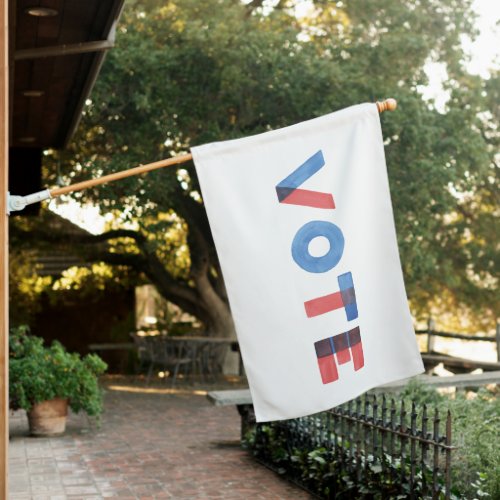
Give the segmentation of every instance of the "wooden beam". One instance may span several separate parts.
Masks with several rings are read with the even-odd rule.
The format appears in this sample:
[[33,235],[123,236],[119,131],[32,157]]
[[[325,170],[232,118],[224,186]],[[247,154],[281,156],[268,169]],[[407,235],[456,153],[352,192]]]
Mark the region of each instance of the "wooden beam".
[[443,363],[445,367],[460,369],[467,371],[472,371],[479,368],[485,371],[496,371],[500,370],[500,362],[493,362],[474,360],[464,358],[456,357],[438,353],[423,353],[421,355],[425,365],[431,366],[436,366],[441,363]]
[[0,498],[6,499],[8,492],[8,417],[9,413],[8,396],[8,318],[9,314],[8,307],[8,220],[6,210],[6,197],[8,188],[9,112],[9,90],[8,27],[8,0],[0,0],[0,399]]
[[104,51],[114,47],[114,41],[108,40],[100,40],[98,41],[94,41],[71,44],[64,44],[56,46],[44,47],[38,47],[27,49],[17,50],[14,55],[14,60],[36,59],[40,58],[64,56],[69,55],[82,54],[92,52]]
[[419,335],[422,334],[431,335],[437,337],[450,338],[455,339],[459,339],[469,341],[489,341],[494,342],[496,341],[495,337],[491,336],[474,335],[464,334],[449,332],[444,332],[433,330],[434,331],[424,330],[416,330],[415,334]]

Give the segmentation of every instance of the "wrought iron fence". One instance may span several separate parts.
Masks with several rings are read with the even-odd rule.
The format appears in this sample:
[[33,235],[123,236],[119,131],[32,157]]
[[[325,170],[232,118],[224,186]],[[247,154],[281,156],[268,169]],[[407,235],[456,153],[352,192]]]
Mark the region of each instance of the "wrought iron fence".
[[417,407],[414,402],[408,410],[403,401],[396,402],[382,395],[359,398],[346,404],[316,415],[290,420],[256,425],[249,443],[256,457],[266,465],[286,475],[320,497],[333,498],[361,498],[357,495],[372,498],[371,494],[380,493],[382,498],[450,498],[451,478],[451,416],[449,411],[443,421],[437,410],[430,412],[425,405]]

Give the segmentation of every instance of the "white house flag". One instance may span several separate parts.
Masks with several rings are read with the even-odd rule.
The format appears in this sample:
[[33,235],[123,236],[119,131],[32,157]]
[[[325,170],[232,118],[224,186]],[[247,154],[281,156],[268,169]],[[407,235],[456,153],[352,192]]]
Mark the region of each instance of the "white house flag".
[[386,168],[379,114],[375,104],[362,104],[292,126],[250,137],[195,147],[192,152],[227,289],[243,360],[258,422],[299,417],[325,410],[352,399],[373,387],[422,373],[423,365],[416,341],[406,296],[399,257]]

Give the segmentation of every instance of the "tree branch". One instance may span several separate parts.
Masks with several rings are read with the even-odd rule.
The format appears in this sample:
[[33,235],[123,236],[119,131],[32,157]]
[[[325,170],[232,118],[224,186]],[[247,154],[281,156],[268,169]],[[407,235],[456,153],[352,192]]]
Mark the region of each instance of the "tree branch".
[[144,270],[146,264],[146,260],[140,255],[136,254],[127,254],[104,252],[98,252],[94,253],[90,253],[88,256],[88,260],[95,262],[104,262],[111,265],[122,265],[131,267],[136,270],[140,272]]
[[[126,238],[130,238],[135,240],[138,244],[143,244],[147,241],[144,235],[138,231],[123,229],[116,230],[112,230],[96,235],[89,236],[89,242],[93,243],[96,242],[107,241],[111,239]],[[86,241],[83,237],[81,241]]]

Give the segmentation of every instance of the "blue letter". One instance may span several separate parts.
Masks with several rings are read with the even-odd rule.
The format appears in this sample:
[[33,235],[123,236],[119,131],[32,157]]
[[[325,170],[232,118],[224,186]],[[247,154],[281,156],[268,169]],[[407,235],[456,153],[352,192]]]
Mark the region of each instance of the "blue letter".
[[[315,273],[323,273],[328,271],[337,265],[342,256],[344,247],[344,239],[343,234],[339,227],[332,223],[325,221],[312,221],[307,223],[299,229],[292,243],[292,256],[296,263],[303,269],[308,272]],[[327,253],[319,258],[311,255],[308,248],[311,241],[315,238],[321,236],[327,238],[329,242],[330,247]]]

